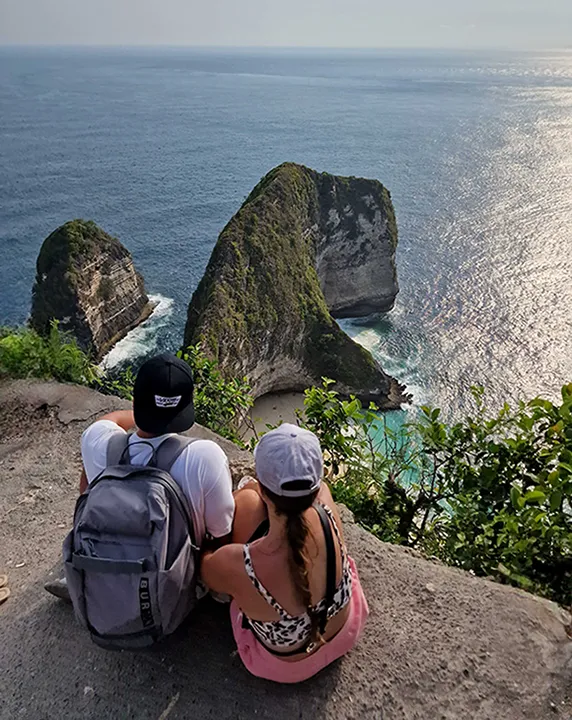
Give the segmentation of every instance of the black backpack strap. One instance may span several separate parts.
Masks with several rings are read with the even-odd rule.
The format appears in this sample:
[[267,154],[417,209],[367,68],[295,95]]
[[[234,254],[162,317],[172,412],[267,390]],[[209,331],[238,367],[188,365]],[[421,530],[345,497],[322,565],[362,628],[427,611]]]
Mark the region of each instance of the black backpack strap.
[[178,435],[174,435],[165,439],[159,446],[150,464],[152,467],[156,467],[169,473],[173,465],[183,452],[193,441],[193,439],[185,436]]
[[325,631],[328,619],[328,613],[333,604],[336,588],[336,557],[334,540],[330,520],[324,508],[321,504],[317,503],[314,506],[318,514],[322,527],[324,533],[326,549],[326,582],[325,609],[320,615],[320,632],[322,635]]
[[132,433],[120,433],[116,432],[110,437],[107,448],[106,459],[107,467],[116,466],[122,464],[125,460],[125,456],[129,443],[129,439]]

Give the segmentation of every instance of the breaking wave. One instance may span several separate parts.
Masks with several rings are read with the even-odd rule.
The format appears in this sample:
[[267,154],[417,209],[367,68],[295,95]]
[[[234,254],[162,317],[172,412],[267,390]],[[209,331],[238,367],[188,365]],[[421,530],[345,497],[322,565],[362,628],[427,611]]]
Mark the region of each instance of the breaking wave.
[[158,346],[158,331],[168,325],[173,312],[174,300],[158,294],[149,296],[149,301],[157,305],[149,319],[131,331],[120,341],[114,347],[103,359],[100,366],[107,370],[119,367],[127,363],[132,364],[134,360],[150,355]]

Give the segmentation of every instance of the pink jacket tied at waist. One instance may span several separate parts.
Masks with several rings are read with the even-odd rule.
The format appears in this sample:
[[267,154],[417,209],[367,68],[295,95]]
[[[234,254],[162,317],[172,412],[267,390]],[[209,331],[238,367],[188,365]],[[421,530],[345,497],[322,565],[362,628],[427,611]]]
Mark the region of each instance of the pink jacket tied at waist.
[[352,574],[352,594],[349,614],[343,628],[327,643],[308,657],[294,662],[288,662],[266,650],[256,638],[251,629],[242,628],[242,613],[234,600],[230,608],[232,628],[239,654],[246,668],[255,676],[281,683],[297,683],[308,679],[351,650],[358,641],[369,613],[368,605],[360,583],[356,567],[352,558],[348,558]]

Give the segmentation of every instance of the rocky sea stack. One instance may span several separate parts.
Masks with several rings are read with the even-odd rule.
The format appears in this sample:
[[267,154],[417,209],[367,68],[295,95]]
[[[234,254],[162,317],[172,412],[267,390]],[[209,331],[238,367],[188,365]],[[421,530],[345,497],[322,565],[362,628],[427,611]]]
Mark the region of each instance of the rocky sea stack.
[[398,290],[394,260],[397,241],[397,229],[390,194],[379,181],[335,176],[287,162],[271,171],[258,184],[219,236],[205,273],[189,305],[185,337],[186,345],[200,342],[206,352],[218,362],[224,374],[247,376],[257,397],[273,391],[302,390],[328,376],[336,381],[338,391],[376,402],[383,408],[397,407],[405,400],[402,387],[386,374],[368,351],[353,341],[341,329],[333,317],[362,316],[391,309]]
[[135,269],[130,253],[119,241],[106,233],[92,221],[75,220],[66,223],[51,234],[43,243],[37,261],[37,271],[32,300],[31,324],[40,334],[47,335],[53,318],[59,321],[61,329],[74,335],[82,349],[91,352],[97,361],[117,342],[152,313],[152,308],[145,290],[143,278]]

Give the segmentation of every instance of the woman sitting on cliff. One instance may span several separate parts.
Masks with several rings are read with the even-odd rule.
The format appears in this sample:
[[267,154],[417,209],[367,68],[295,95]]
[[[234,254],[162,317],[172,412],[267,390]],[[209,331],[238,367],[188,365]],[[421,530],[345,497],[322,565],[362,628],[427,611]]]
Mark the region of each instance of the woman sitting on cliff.
[[[284,424],[262,437],[255,451],[256,472],[259,482],[252,480],[236,493],[236,509],[233,536],[234,543],[205,554],[202,565],[202,579],[212,590],[232,595],[231,620],[239,654],[248,670],[259,677],[285,683],[300,682],[312,676],[350,650],[357,642],[369,612],[353,561],[347,554],[343,538],[340,518],[328,488],[323,481],[323,459],[318,439],[313,433],[290,424]],[[262,538],[243,544],[267,515],[269,523],[268,533]]]

